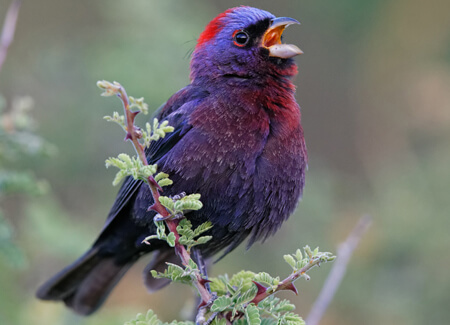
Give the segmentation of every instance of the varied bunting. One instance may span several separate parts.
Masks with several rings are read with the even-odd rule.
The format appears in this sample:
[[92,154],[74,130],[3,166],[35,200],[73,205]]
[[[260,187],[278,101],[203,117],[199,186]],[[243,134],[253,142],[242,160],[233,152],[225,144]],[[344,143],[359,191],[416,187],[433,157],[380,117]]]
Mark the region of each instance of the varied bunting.
[[[199,247],[199,253],[206,258],[223,249],[226,255],[249,236],[249,245],[258,240],[263,240],[274,233],[293,211],[302,193],[307,156],[300,118],[300,109],[294,97],[295,88],[290,79],[298,72],[293,57],[302,53],[298,46],[282,43],[281,36],[286,26],[299,23],[291,18],[277,18],[267,11],[241,5],[223,12],[209,23],[198,39],[191,61],[190,84],[176,93],[157,111],[156,116],[160,121],[167,120],[175,129],[164,138],[154,142],[146,152],[149,164],[158,164],[158,170],[169,174],[174,183],[164,189],[164,195],[176,195],[182,192],[201,194],[204,208],[188,213],[187,217],[195,227],[208,220],[214,225],[210,233],[214,237],[211,241]],[[95,311],[124,274],[142,255],[153,252],[153,260],[145,270],[144,277],[148,288],[154,290],[167,284],[151,278],[150,269],[162,270],[167,261],[176,262],[174,251],[164,242],[155,240],[149,245],[141,243],[145,237],[155,232],[154,211],[146,211],[153,201],[148,185],[128,177],[123,184],[98,238],[87,252],[71,265],[62,270],[39,288],[36,297],[46,300],[60,300],[79,314],[88,315]]]

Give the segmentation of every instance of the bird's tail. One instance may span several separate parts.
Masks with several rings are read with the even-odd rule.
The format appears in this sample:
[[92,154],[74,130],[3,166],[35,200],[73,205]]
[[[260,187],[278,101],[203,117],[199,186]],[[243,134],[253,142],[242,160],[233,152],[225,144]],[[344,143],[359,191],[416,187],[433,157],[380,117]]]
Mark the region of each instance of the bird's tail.
[[94,247],[88,251],[76,261],[58,273],[40,287],[36,294],[39,299],[48,300],[63,301],[66,305],[77,313],[83,315],[89,315],[99,308],[115,285],[137,259],[137,257],[133,257],[126,262],[118,264],[113,257],[108,257],[100,256],[98,248]]

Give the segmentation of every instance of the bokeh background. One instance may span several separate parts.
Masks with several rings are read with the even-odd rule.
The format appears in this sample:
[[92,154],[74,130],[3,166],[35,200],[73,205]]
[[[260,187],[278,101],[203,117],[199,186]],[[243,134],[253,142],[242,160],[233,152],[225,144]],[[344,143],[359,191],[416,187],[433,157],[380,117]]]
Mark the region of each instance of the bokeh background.
[[[227,8],[241,4],[256,6],[278,15],[296,18],[303,24],[286,30],[285,39],[299,46],[306,53],[298,58],[297,97],[301,107],[310,160],[304,197],[296,212],[277,234],[263,245],[257,244],[248,251],[240,248],[213,266],[212,274],[233,273],[242,269],[265,271],[284,276],[290,271],[281,256],[307,244],[336,252],[337,245],[344,240],[361,215],[368,213],[373,216],[373,225],[355,252],[343,282],[321,324],[446,324],[450,318],[450,235],[450,2],[446,0],[403,0],[235,1],[119,0],[77,1],[42,0],[24,1],[19,16],[16,35],[0,75],[0,92],[9,104],[15,96],[29,95],[34,99],[35,108],[32,114],[38,125],[37,133],[58,148],[55,156],[23,160],[19,167],[30,171],[49,183],[49,192],[39,196],[10,195],[0,198],[4,216],[14,230],[13,242],[24,256],[19,264],[0,257],[0,324],[109,324],[119,324],[152,307],[164,321],[183,317],[192,307],[191,290],[180,285],[173,285],[157,294],[147,295],[141,281],[142,262],[125,276],[102,309],[88,319],[73,315],[60,304],[44,303],[34,298],[34,292],[39,283],[77,257],[91,244],[102,225],[117,190],[110,185],[115,172],[104,168],[104,159],[132,149],[123,143],[123,135],[118,128],[103,121],[102,117],[120,108],[118,100],[101,98],[95,84],[98,79],[119,80],[132,96],[144,96],[151,109],[155,109],[173,93],[188,83],[189,55],[199,34],[208,21]],[[311,273],[312,280],[298,283],[300,296],[287,295],[297,306],[297,312],[306,317],[332,265],[324,265]],[[4,19],[10,0],[0,0],[0,19]]]

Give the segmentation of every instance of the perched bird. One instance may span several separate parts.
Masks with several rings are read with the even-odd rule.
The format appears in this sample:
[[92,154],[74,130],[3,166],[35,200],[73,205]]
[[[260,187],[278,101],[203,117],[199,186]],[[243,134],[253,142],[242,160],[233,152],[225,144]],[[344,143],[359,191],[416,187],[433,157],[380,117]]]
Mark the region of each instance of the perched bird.
[[[307,162],[307,155],[302,128],[300,109],[294,97],[295,88],[290,79],[297,73],[297,67],[292,57],[302,53],[296,45],[282,44],[281,36],[285,26],[299,23],[291,18],[277,18],[269,12],[246,6],[241,6],[224,11],[209,23],[199,37],[191,61],[190,84],[173,95],[155,114],[159,120],[167,120],[176,130],[151,145],[147,152],[149,164],[157,163],[158,170],[169,174],[174,183],[164,189],[164,195],[176,195],[182,192],[201,194],[204,208],[186,214],[194,227],[208,220],[212,222],[211,241],[199,247],[199,253],[207,258],[223,249],[226,255],[249,236],[249,245],[258,240],[263,240],[274,233],[293,211],[302,193]],[[128,177],[123,184],[98,238],[87,252],[71,265],[62,270],[38,289],[37,297],[46,300],[60,300],[79,314],[88,315],[95,311],[124,274],[142,255],[153,252],[153,260],[145,270],[144,279],[149,289],[154,290],[164,285],[152,278],[149,269],[162,269],[167,261],[176,261],[174,251],[161,241],[152,241],[150,245],[143,244],[141,240],[155,232],[154,211],[147,211],[153,200],[147,185]]]

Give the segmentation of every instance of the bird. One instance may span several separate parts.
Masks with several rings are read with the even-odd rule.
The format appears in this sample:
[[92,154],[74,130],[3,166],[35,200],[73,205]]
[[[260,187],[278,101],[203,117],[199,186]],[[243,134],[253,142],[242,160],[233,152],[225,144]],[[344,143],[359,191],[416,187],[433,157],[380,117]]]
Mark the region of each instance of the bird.
[[[149,164],[157,164],[158,170],[168,174],[174,183],[164,188],[164,195],[173,196],[184,192],[202,194],[203,209],[186,213],[186,217],[195,227],[209,220],[213,226],[209,233],[213,237],[209,242],[198,247],[198,256],[207,259],[222,251],[223,257],[248,238],[248,247],[274,234],[293,212],[302,196],[307,166],[307,153],[302,125],[300,108],[295,98],[295,87],[292,80],[299,70],[293,58],[303,52],[295,45],[282,42],[282,34],[286,26],[300,23],[292,18],[275,16],[267,11],[247,6],[229,8],[208,23],[198,39],[190,60],[190,83],[170,97],[154,114],[159,121],[167,121],[175,130],[150,145],[146,152]],[[142,243],[143,239],[157,231],[154,222],[155,212],[147,209],[154,202],[147,184],[128,177],[123,183],[98,237],[85,254],[44,283],[37,291],[37,298],[44,300],[61,301],[76,313],[83,315],[92,314],[100,307],[116,284],[132,265],[145,254],[152,253],[153,259],[144,271],[144,283],[151,292],[168,284],[152,277],[149,270],[163,270],[167,262],[177,263],[177,255],[164,241],[152,240],[149,245]]]

